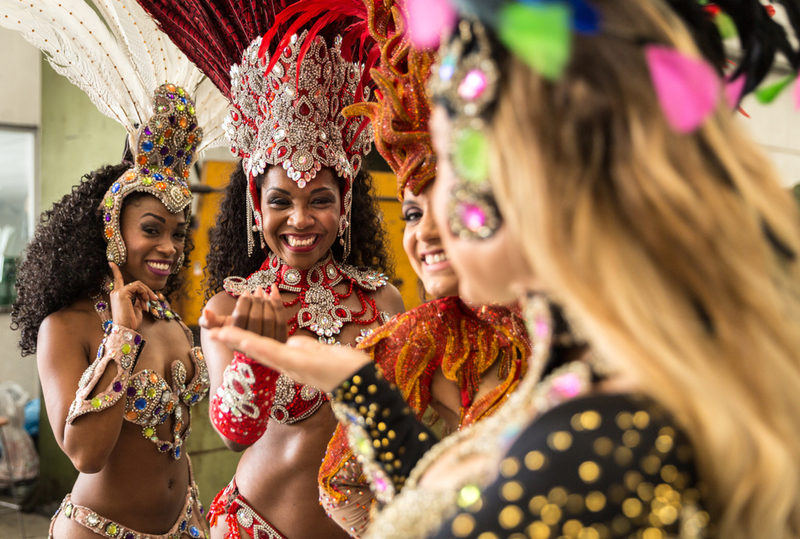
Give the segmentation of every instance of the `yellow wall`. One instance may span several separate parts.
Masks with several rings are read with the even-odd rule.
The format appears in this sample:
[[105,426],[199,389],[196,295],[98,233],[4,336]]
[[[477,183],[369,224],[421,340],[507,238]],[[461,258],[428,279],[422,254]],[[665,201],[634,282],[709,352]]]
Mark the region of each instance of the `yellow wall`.
[[395,279],[393,283],[400,291],[407,310],[417,306],[422,302],[418,292],[418,278],[411,266],[402,246],[404,223],[401,218],[402,213],[400,201],[396,198],[397,188],[397,178],[392,172],[371,172],[373,179],[389,240],[389,247],[394,257],[395,263]]

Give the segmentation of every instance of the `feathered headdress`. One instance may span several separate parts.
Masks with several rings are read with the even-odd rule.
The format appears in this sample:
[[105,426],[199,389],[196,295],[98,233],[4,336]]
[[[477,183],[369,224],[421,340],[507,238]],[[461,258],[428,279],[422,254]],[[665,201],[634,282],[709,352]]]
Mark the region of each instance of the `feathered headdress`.
[[219,141],[223,133],[221,123],[226,107],[226,99],[179,50],[167,40],[154,23],[138,5],[124,3],[119,0],[92,0],[93,6],[83,0],[39,0],[33,3],[16,0],[0,0],[0,25],[20,32],[25,39],[43,51],[53,68],[83,90],[102,113],[117,121],[125,127],[134,162],[132,168],[110,188],[101,205],[104,217],[108,259],[122,266],[126,259],[126,248],[118,225],[124,197],[133,192],[145,192],[157,197],[172,212],[181,211],[189,205],[192,197],[187,180],[195,153]]
[[[285,1],[244,3],[230,0],[198,1],[140,0],[141,5],[159,22],[163,31],[193,60],[197,63],[230,99],[231,107],[225,126],[232,152],[241,158],[249,179],[248,202],[248,244],[251,254],[255,244],[252,233],[258,234],[263,248],[265,244],[261,231],[260,199],[255,180],[270,165],[283,167],[300,188],[313,179],[322,167],[329,167],[346,180],[342,196],[343,205],[339,231],[346,254],[349,250],[349,226],[352,197],[351,183],[360,169],[363,157],[371,149],[371,137],[363,122],[341,116],[342,108],[369,98],[362,81],[364,66],[353,62],[352,49],[357,41],[347,27],[318,21],[310,30],[276,25],[276,15],[290,4]],[[281,33],[281,46],[271,47],[271,36]]]
[[[410,188],[414,194],[419,194],[435,177],[436,157],[432,147],[428,126],[430,114],[430,106],[425,87],[434,59],[434,51],[417,48],[412,45],[407,34],[406,23],[408,15],[405,3],[392,0],[302,0],[288,7],[277,15],[275,25],[265,38],[271,38],[279,27],[298,29],[313,23],[312,31],[327,24],[349,24],[351,40],[360,42],[359,51],[366,61],[375,90],[376,102],[364,102],[346,107],[343,112],[348,117],[367,116],[372,122],[376,148],[398,177],[398,198],[402,199],[405,188]],[[286,41],[285,37],[277,46],[282,47]]]

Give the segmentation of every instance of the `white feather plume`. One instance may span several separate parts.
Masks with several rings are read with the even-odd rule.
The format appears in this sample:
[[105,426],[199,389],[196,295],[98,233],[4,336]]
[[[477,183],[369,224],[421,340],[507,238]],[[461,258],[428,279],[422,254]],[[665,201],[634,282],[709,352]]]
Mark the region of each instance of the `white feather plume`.
[[[198,124],[204,131],[204,138],[197,151],[223,142],[222,121],[227,111],[228,101],[222,94],[178,49],[135,1],[102,0],[0,0],[0,26],[20,32],[26,40],[41,50],[55,70],[83,90],[102,113],[122,124],[130,136],[153,115],[152,100],[155,90],[162,84],[169,82],[184,87],[195,99]],[[97,11],[90,6],[91,1]]]

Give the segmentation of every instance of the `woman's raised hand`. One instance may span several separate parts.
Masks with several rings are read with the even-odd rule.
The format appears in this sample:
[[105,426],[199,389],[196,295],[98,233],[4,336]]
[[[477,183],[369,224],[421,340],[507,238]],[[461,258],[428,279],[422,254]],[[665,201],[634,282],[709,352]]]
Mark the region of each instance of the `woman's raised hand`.
[[148,310],[149,301],[158,299],[155,293],[148,287],[140,281],[135,281],[126,285],[119,268],[115,263],[109,262],[113,277],[114,288],[110,293],[110,301],[113,323],[137,331],[141,323],[144,312]]
[[313,386],[322,390],[330,392],[364,365],[370,362],[370,358],[365,354],[349,347],[325,345],[310,337],[294,336],[288,339],[285,344],[232,325],[211,329],[210,334],[211,339],[224,343],[229,347],[269,367],[284,373],[294,381]]
[[288,335],[288,325],[286,311],[277,285],[272,285],[269,293],[259,287],[252,294],[248,291],[244,292],[237,300],[234,310],[230,316],[220,316],[208,309],[204,310],[203,315],[200,320],[200,325],[206,329],[229,327],[241,328],[262,337],[267,337],[282,342],[286,342]]

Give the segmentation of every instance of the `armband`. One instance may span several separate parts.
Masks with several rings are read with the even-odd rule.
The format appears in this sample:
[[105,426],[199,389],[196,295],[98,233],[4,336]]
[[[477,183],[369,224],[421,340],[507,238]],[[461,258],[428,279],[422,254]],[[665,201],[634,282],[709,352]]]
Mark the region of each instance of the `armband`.
[[[96,359],[84,372],[79,382],[75,399],[70,407],[66,422],[69,426],[78,417],[90,412],[98,412],[114,405],[126,392],[130,376],[133,371],[144,343],[141,335],[130,329],[120,325],[112,324],[106,334],[98,350]],[[93,397],[89,397],[111,362],[116,365],[116,375],[107,388]]]
[[275,394],[275,386],[279,377],[279,373],[250,359],[236,351],[233,360],[224,371],[222,384],[217,390],[210,403],[210,417],[217,431],[226,438],[238,444],[250,445],[258,440],[266,430]]

